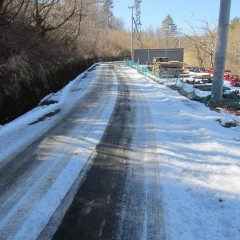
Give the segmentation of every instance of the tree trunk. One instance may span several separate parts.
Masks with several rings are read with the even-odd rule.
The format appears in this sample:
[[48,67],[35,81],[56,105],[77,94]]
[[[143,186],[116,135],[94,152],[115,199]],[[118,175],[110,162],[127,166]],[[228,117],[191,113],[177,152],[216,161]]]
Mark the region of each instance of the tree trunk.
[[213,56],[214,58],[213,53],[212,51],[210,54],[210,64],[212,68],[214,67]]
[[213,78],[212,91],[211,93],[213,102],[220,102],[222,99],[223,85],[223,81],[225,65],[226,56],[227,44],[228,36],[229,20],[230,16],[231,0],[221,0],[220,5],[220,9],[218,27],[218,37],[217,41],[215,57],[214,74]]
[[0,0],[0,13],[1,15],[1,11],[4,3],[4,0]]

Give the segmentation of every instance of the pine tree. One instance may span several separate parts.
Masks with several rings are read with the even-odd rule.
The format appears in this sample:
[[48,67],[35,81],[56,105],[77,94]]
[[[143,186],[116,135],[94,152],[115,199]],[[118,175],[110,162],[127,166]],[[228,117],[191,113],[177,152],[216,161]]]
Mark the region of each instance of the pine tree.
[[136,0],[134,1],[135,15],[135,21],[138,28],[142,27],[141,26],[141,11],[140,7],[142,0]]
[[162,27],[163,31],[169,35],[174,36],[177,34],[177,26],[174,22],[171,16],[168,14],[164,20],[162,22]]
[[161,31],[165,38],[166,39],[166,43],[167,47],[169,46],[169,42],[170,38],[175,37],[177,33],[177,26],[174,22],[171,16],[168,14],[164,20],[162,22],[162,26]]

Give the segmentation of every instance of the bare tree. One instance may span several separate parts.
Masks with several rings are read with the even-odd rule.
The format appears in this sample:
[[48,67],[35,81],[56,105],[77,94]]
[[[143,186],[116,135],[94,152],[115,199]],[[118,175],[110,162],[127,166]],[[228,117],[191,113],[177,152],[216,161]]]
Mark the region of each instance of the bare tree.
[[8,23],[8,25],[12,23],[16,17],[20,14],[23,8],[30,0],[0,0],[0,16],[1,16],[9,20],[4,24]]
[[55,30],[61,27],[62,26],[73,17],[76,12],[77,6],[77,0],[67,1],[63,2],[63,3],[59,0],[52,0],[50,1],[46,0],[42,1],[38,0],[35,0],[34,10],[33,17],[34,23],[37,28],[40,32],[42,36],[45,36],[47,32]]
[[200,44],[194,43],[192,43],[193,46],[196,52],[197,59],[200,67],[204,67],[203,66],[204,59],[203,54],[199,45]]
[[106,19],[106,26],[107,28],[111,28],[111,20],[113,16],[112,10],[113,8],[113,0],[104,0],[103,7],[104,14]]
[[184,32],[184,36],[188,38],[193,47],[195,48],[197,57],[200,61],[202,65],[204,61],[204,55],[206,55],[208,59],[208,65],[209,63],[212,68],[214,64],[214,58],[216,39],[216,31],[215,27],[211,27],[209,22],[207,21],[202,22],[202,26],[198,27],[194,26],[188,21],[187,21],[193,33],[189,34],[185,34]]
[[240,38],[240,23],[234,22],[234,25],[231,25],[229,30],[228,45],[227,55],[226,62],[226,68],[227,68],[231,69],[234,74],[240,74],[240,68],[239,70],[240,62],[240,44],[239,46]]
[[0,14],[2,9],[4,2],[4,0],[0,0]]

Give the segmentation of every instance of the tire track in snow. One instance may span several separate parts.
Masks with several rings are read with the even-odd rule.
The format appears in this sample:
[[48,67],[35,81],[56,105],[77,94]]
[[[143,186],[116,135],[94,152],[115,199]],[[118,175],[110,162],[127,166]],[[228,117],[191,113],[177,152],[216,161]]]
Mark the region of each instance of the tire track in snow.
[[120,82],[118,99],[108,127],[101,142],[97,148],[97,154],[92,167],[87,174],[85,182],[81,186],[59,229],[55,234],[53,239],[150,239],[165,240],[165,232],[163,218],[163,209],[161,197],[161,187],[159,181],[159,171],[158,160],[156,153],[154,130],[149,110],[142,92],[135,84],[134,79],[127,73],[127,69],[121,68],[116,68],[115,70]]
[[[130,163],[129,173],[127,177],[125,190],[122,201],[123,201],[123,210],[120,218],[119,225],[120,230],[117,236],[117,239],[152,239],[161,240],[166,239],[165,232],[163,214],[163,205],[162,201],[158,158],[156,150],[155,136],[153,122],[151,117],[151,113],[144,94],[155,93],[155,89],[150,86],[143,87],[143,89],[138,87],[139,83],[138,80],[134,80],[129,81],[133,92],[133,100],[136,110],[135,132],[131,146],[132,150],[129,158],[131,162]],[[128,74],[126,72],[124,78],[129,79],[132,77]]]
[[125,182],[126,169],[128,164],[128,154],[132,136],[132,130],[134,119],[134,113],[129,96],[129,90],[127,86],[121,82],[121,78],[117,78],[121,83],[118,88],[118,94],[117,103],[112,114],[109,124],[100,143],[97,147],[97,155],[94,160],[92,167],[87,174],[86,179],[80,188],[70,208],[64,218],[62,224],[52,239],[114,239],[115,232],[117,231],[116,224],[118,215],[121,208],[121,197]]
[[[112,89],[112,85],[109,81],[107,84],[97,84],[93,90],[86,97],[85,105],[79,108],[79,110],[69,119],[64,118],[65,122],[52,130],[50,140],[55,142],[53,148],[58,147],[59,149],[51,153],[51,149],[48,149],[49,145],[49,140],[45,140],[40,148],[37,143],[29,147],[31,150],[29,155],[28,149],[19,155],[24,158],[23,161],[23,166],[14,163],[19,160],[19,156],[17,157],[1,170],[5,173],[1,175],[1,187],[2,185],[0,200],[1,205],[0,212],[0,239],[7,239],[14,235],[19,229],[27,216],[36,205],[40,199],[44,197],[44,195],[58,176],[66,166],[81,142],[72,148],[67,142],[65,144],[61,142],[61,136],[67,133],[72,135],[70,137],[81,140],[77,138],[86,138],[91,131],[97,127],[92,124],[89,125],[89,122],[96,122],[100,117],[106,107],[111,96],[107,93]],[[88,117],[84,120],[80,130],[76,131],[76,127],[78,123],[79,119],[84,119],[84,115]],[[98,88],[99,96],[94,98],[90,97],[93,95],[95,88]],[[59,142],[59,136],[60,138],[60,145]],[[69,123],[71,126],[69,129]]]

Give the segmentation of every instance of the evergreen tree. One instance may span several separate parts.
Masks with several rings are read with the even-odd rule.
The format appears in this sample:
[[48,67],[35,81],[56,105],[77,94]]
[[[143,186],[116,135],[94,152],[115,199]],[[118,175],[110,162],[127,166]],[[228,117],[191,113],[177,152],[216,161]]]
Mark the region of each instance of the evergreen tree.
[[141,12],[140,5],[142,1],[143,0],[136,0],[134,1],[135,15],[135,19],[137,27],[140,28],[141,26],[141,17],[140,19],[141,15]]
[[162,22],[162,28],[163,32],[164,32],[169,35],[171,36],[175,36],[177,33],[177,26],[174,22],[171,16],[168,14],[164,20]]
[[168,14],[164,20],[162,22],[162,26],[161,31],[164,36],[164,37],[166,40],[166,46],[169,47],[169,42],[170,38],[172,38],[176,36],[177,32],[177,26],[174,22],[171,16]]

